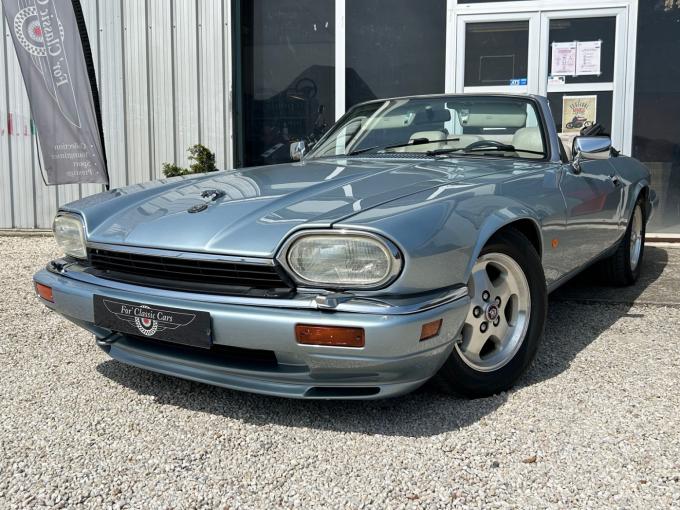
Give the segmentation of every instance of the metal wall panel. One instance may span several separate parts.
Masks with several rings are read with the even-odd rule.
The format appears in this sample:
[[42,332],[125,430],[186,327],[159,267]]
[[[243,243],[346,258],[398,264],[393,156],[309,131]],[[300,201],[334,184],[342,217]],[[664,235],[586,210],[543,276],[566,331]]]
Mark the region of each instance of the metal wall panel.
[[198,0],[174,0],[174,47],[175,61],[174,72],[175,76],[176,146],[175,158],[180,166],[188,165],[186,150],[189,146],[196,144],[201,138],[200,126],[199,77],[198,26],[197,22]]
[[[108,164],[113,188],[162,177],[162,164],[166,162],[188,165],[186,149],[196,143],[203,143],[216,152],[218,167],[227,168],[231,166],[230,58],[229,0],[81,0],[98,77]],[[7,24],[2,23],[0,47],[0,228],[49,228],[58,205],[101,191],[104,186],[91,184],[47,187],[42,180],[38,158],[37,139],[31,129],[30,110]],[[12,118],[11,135],[8,128]]]
[[125,98],[125,87],[123,63],[124,59],[122,12],[122,0],[103,0],[98,2],[99,8],[100,54],[101,63],[99,84],[104,132],[108,166],[112,187],[124,186],[129,183],[127,173],[127,150]]
[[[223,64],[224,44],[222,27],[223,7],[220,2],[199,2],[198,6],[199,36],[198,48],[199,52],[199,88],[200,130],[203,144],[211,148],[222,147],[224,143],[224,118],[223,113],[225,106],[223,93],[225,86],[224,81]],[[224,150],[217,150],[216,155],[216,163],[218,167],[224,166]]]
[[10,169],[9,116],[9,107],[6,74],[7,76],[6,55],[10,49],[7,44],[11,44],[7,30],[7,25],[3,22],[4,14],[2,4],[0,4],[0,228],[11,228],[13,224],[12,191],[12,185]]
[[125,23],[123,28],[124,34],[124,70],[126,111],[127,155],[128,179],[129,183],[146,182],[154,177],[150,165],[149,106],[149,81],[148,72],[146,3],[138,0],[123,0],[123,8]]
[[151,165],[156,179],[162,177],[162,164],[175,161],[175,117],[174,90],[173,21],[172,10],[168,0],[149,0],[149,69],[152,93],[150,98],[151,146]]
[[[94,65],[98,83],[100,83],[101,70],[100,69],[100,41],[99,18],[99,6],[97,2],[93,0],[81,0],[81,4],[88,32]],[[98,184],[82,184],[80,190],[81,196],[86,196],[103,191],[105,186]]]
[[[17,58],[15,51],[8,51],[6,64],[7,74],[7,90],[9,101],[10,123],[9,121],[10,169],[13,187],[12,194],[12,205],[14,209],[14,217],[15,225],[20,228],[31,228],[35,223],[34,176],[32,141],[30,122],[30,109]],[[13,48],[11,41],[7,43]]]

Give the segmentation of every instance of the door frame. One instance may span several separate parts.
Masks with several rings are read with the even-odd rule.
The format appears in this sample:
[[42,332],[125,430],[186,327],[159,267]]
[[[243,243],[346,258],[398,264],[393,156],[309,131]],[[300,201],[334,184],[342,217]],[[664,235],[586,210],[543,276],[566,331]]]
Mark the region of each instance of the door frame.
[[[548,30],[550,19],[564,17],[583,17],[617,16],[614,81],[621,86],[606,88],[602,90],[613,90],[612,113],[612,136],[621,143],[621,149],[624,154],[632,154],[633,119],[638,0],[531,0],[490,2],[467,4],[460,0],[447,0],[447,42],[445,84],[445,93],[462,92],[464,61],[457,55],[464,55],[465,20],[484,21],[500,21],[516,19],[538,19],[538,27],[530,21],[529,68],[527,87],[501,87],[510,91],[535,93],[545,95],[548,89],[547,80],[549,70],[548,55],[549,34]],[[579,85],[550,86],[555,91],[583,88]],[[486,87],[468,87],[469,91],[476,88],[479,92],[488,91]],[[597,84],[591,90],[603,86]],[[489,89],[499,90],[498,86]]]

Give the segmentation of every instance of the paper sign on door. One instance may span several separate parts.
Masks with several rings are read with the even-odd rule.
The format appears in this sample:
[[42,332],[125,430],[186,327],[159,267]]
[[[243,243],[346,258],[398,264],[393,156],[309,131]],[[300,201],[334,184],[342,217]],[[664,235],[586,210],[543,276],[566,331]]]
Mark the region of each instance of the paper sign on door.
[[573,41],[571,42],[556,42],[552,44],[551,76],[568,76],[601,75],[601,57],[602,41]]
[[577,42],[561,42],[552,44],[552,67],[551,76],[571,76],[575,75],[577,54]]
[[601,75],[601,55],[602,41],[585,41],[583,42],[578,42],[576,65],[576,75]]

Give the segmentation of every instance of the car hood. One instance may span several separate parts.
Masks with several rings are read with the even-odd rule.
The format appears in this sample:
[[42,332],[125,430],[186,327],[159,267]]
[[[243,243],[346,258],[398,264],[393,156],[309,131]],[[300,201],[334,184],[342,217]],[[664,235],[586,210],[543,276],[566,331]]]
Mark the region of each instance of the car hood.
[[[451,160],[374,160],[353,159],[330,159],[229,171],[163,180],[114,190],[72,203],[61,209],[81,214],[85,219],[89,242],[257,257],[272,257],[283,240],[291,232],[300,228],[327,227],[380,204],[447,183],[488,183],[508,178],[519,173],[538,170],[536,164],[513,160],[472,158]],[[224,196],[214,199],[203,194],[212,190],[224,191]],[[192,207],[206,203],[207,207],[198,212],[190,212]]]

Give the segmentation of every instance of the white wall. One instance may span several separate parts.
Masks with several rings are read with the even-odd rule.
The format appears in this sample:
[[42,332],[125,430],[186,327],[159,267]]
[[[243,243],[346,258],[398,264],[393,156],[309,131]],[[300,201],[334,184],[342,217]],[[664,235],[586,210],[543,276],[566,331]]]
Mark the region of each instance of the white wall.
[[[186,165],[186,149],[199,141],[216,152],[218,169],[231,166],[231,41],[229,0],[81,0],[98,76],[108,163],[112,188],[162,177],[162,163],[169,162]],[[0,228],[49,228],[58,206],[102,190],[102,185],[70,185],[47,187],[41,178],[36,151],[36,137],[31,131],[29,106],[7,23],[2,23],[0,46]],[[8,130],[10,117],[13,131]]]

